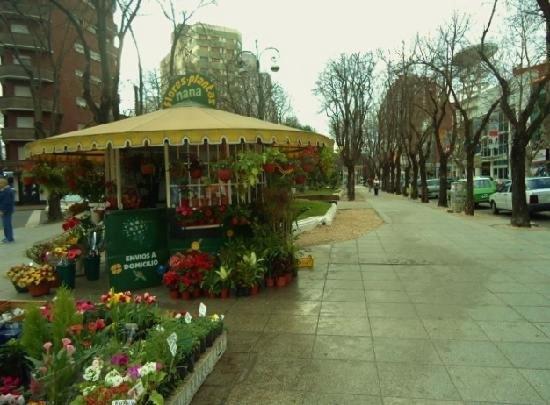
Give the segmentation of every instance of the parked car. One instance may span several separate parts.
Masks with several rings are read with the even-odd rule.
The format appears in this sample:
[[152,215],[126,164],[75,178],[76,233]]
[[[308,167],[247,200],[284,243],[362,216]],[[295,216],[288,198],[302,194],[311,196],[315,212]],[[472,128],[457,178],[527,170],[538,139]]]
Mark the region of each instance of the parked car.
[[428,198],[438,198],[439,194],[439,186],[440,184],[439,179],[429,179],[425,182],[427,183],[428,194]]
[[[530,213],[542,211],[550,211],[550,177],[532,177],[530,178],[526,178],[526,201],[528,205],[528,209]],[[502,210],[512,210],[512,193],[511,191],[512,185],[511,181],[503,184],[501,189],[495,193],[491,195],[490,200],[491,208],[494,215],[498,214]]]
[[62,213],[63,212],[67,211],[71,205],[84,202],[84,199],[79,195],[73,195],[69,194],[62,197],[60,203]]
[[[491,195],[496,192],[496,182],[492,178],[488,177],[474,177],[473,183],[474,183],[474,204],[485,203],[489,203]],[[461,179],[456,182],[466,183],[466,179]],[[452,188],[449,196],[453,193]]]

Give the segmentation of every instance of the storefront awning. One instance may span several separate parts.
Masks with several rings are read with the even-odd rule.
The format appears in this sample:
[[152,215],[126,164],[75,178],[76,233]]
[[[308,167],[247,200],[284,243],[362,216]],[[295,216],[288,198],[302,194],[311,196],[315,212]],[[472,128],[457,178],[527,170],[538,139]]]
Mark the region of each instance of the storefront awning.
[[128,147],[161,146],[167,141],[170,146],[183,145],[186,141],[190,144],[202,144],[206,141],[211,144],[220,144],[224,141],[229,144],[262,142],[267,143],[299,145],[324,145],[332,147],[333,140],[325,136],[318,134],[235,114],[225,111],[195,106],[181,106],[157,111],[143,115],[35,141],[26,145],[28,155],[36,155],[46,153],[58,153],[107,149],[109,145],[115,149]]

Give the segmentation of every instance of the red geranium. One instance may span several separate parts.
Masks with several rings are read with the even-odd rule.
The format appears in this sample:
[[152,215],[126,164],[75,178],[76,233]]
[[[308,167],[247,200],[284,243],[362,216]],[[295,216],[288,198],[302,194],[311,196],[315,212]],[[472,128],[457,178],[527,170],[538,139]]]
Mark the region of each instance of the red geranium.
[[81,221],[77,218],[73,216],[73,217],[68,218],[62,225],[62,229],[65,231],[71,230],[72,229],[81,223]]

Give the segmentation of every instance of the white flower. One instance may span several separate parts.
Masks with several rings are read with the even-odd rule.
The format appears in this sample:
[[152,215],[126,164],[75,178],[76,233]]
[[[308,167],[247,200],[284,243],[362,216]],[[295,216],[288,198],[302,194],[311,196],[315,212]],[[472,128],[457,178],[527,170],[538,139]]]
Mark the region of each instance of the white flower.
[[84,380],[89,381],[98,381],[101,371],[101,367],[98,367],[93,365],[86,368],[83,375]]
[[149,374],[156,372],[156,362],[149,362],[140,367],[139,372],[140,376],[143,377]]
[[99,359],[101,358],[96,357],[92,362],[92,367],[95,367],[101,369],[103,366],[103,360]]
[[114,369],[105,375],[105,382],[108,387],[117,387],[121,385],[123,381],[123,377],[119,374],[117,370]]
[[94,390],[95,390],[96,386],[91,386],[89,387],[85,387],[82,391],[83,396],[87,396],[88,395]]

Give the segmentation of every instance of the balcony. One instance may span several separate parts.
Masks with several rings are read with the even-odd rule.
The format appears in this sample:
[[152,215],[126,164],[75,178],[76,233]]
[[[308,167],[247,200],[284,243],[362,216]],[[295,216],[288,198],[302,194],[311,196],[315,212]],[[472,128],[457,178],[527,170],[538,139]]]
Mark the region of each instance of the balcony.
[[19,0],[16,7],[11,1],[2,0],[4,1],[0,1],[0,14],[6,17],[13,16],[29,18],[34,19],[41,19],[48,22],[48,15],[50,11],[50,6],[46,3],[39,5],[35,4],[35,2],[30,0]]
[[[0,80],[9,79],[25,80],[29,80],[29,76],[23,66],[16,64],[9,64],[5,65],[0,65]],[[40,80],[44,82],[53,83],[53,73],[51,70],[43,69],[33,69],[34,79]]]
[[0,44],[2,44],[2,47],[16,47],[21,49],[40,50],[44,51],[44,52],[48,51],[47,45],[43,43],[32,34],[13,33],[7,32],[0,32]]
[[1,134],[4,141],[31,141],[36,139],[35,132],[34,128],[1,128]]
[[[0,111],[5,111],[10,110],[15,111],[19,110],[20,111],[33,111],[34,109],[33,101],[32,97],[12,96],[0,96]],[[47,112],[51,112],[53,109],[53,104],[52,100],[42,99],[42,107],[43,111]]]

